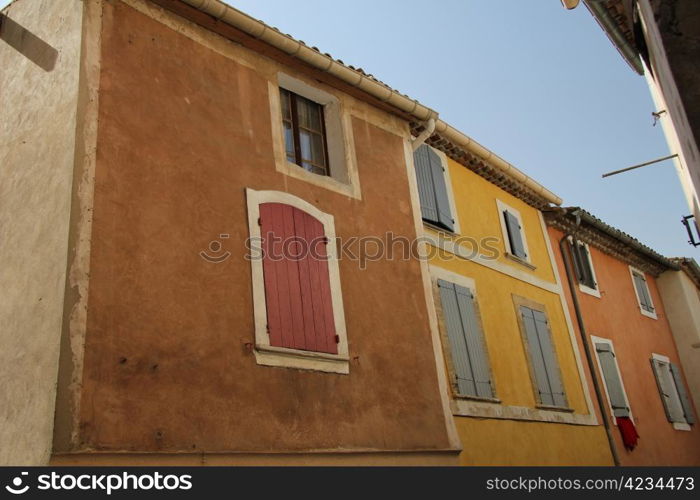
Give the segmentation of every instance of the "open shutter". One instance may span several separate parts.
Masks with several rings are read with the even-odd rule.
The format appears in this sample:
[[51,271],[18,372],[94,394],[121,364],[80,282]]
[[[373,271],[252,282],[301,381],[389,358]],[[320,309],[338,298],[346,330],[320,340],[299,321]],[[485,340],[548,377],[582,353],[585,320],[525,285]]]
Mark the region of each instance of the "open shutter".
[[609,343],[595,343],[595,346],[601,366],[605,383],[612,407],[613,412],[616,417],[628,417],[630,413],[624,394],[621,381],[618,375],[617,365],[614,354]]
[[579,283],[584,283],[585,279],[585,275],[582,261],[581,254],[576,247],[572,241],[569,245],[570,245],[571,253],[573,257],[574,266],[576,275]]
[[579,245],[579,249],[581,264],[582,262],[583,279],[582,283],[586,286],[590,288],[595,289],[597,285],[593,277],[593,274],[590,262],[590,258],[588,248],[584,245]]
[[441,226],[451,231],[454,229],[454,220],[451,213],[445,177],[445,171],[439,156],[433,150],[429,148],[428,152],[430,159],[431,169],[435,191],[436,203],[438,214],[438,221]]
[[260,221],[264,252],[263,267],[269,337],[271,346],[337,354],[337,346],[329,276],[325,245],[326,241],[322,224],[312,216],[292,206],[279,203],[265,203],[260,205]]
[[510,246],[512,254],[517,257],[525,259],[527,255],[524,248],[524,244],[521,231],[522,229],[518,220],[518,218],[507,210],[503,212],[506,224]]
[[540,311],[533,310],[533,315],[537,329],[538,337],[544,360],[551,392],[555,406],[563,407],[567,406],[567,403],[563,387],[559,366],[553,344],[551,334],[545,314]]
[[670,366],[671,373],[676,387],[685,418],[686,422],[690,424],[694,424],[696,420],[695,419],[690,399],[685,387],[680,369],[676,364],[671,363]]
[[439,156],[428,145],[423,145],[414,152],[414,160],[419,190],[422,218],[427,221],[445,228],[451,231],[454,229],[454,222],[451,212],[443,167]]
[[418,186],[421,209],[421,213],[423,220],[433,223],[438,224],[439,222],[437,203],[435,192],[435,187],[433,181],[433,176],[428,146],[423,145],[414,152],[414,162]]
[[494,393],[490,373],[490,369],[482,332],[477,319],[472,292],[468,289],[444,280],[438,281],[444,318],[450,344],[450,351],[456,378],[457,393],[461,395],[494,398]]
[[673,402],[673,396],[675,389],[672,385],[672,380],[670,376],[670,371],[668,363],[652,358],[651,361],[653,371],[656,379],[657,385],[663,405],[667,418],[669,422],[674,422],[678,421],[678,417],[677,413],[674,409]]
[[653,312],[654,311],[648,289],[647,283],[645,277],[635,272],[633,272],[633,276],[634,282],[640,302],[640,306],[645,310],[649,312]]

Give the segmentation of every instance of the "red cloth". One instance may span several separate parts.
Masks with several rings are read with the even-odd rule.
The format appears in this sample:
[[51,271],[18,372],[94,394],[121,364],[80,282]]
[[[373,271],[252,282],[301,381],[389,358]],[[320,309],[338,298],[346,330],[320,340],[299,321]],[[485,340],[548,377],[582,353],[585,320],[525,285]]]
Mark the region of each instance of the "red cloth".
[[633,422],[629,417],[616,417],[617,425],[621,433],[623,442],[626,448],[631,451],[636,447],[639,437]]

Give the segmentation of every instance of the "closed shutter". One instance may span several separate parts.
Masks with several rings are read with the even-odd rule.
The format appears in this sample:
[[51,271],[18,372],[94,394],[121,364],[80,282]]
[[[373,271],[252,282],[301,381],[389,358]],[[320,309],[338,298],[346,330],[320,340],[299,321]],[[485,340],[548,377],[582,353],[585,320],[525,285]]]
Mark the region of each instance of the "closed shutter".
[[280,203],[266,203],[260,205],[260,221],[264,252],[263,267],[269,337],[271,346],[337,354],[337,346],[326,250],[327,242],[321,222],[300,209]]
[[503,213],[506,224],[511,251],[514,256],[521,258],[526,259],[527,255],[525,251],[524,244],[521,231],[522,231],[518,218],[507,210],[506,209]]
[[450,352],[456,379],[455,383],[458,395],[494,398],[494,392],[491,380],[490,368],[483,336],[476,313],[473,296],[469,289],[440,279],[438,282],[444,319],[450,344]]
[[528,343],[528,349],[539,397],[539,402],[545,405],[561,407],[566,407],[567,403],[559,368],[546,317],[542,312],[520,305],[520,310]]
[[444,168],[438,155],[428,145],[423,145],[414,152],[414,160],[421,204],[421,213],[424,220],[445,228],[451,231],[454,229],[454,222],[451,212],[445,178]]
[[686,422],[690,424],[694,424],[696,420],[695,419],[691,401],[685,387],[680,369],[676,364],[671,363],[670,366],[671,372],[677,391],[684,414]]
[[646,280],[643,276],[633,271],[633,277],[634,281],[641,308],[649,312],[653,312],[654,308],[651,301]]
[[669,363],[653,358],[651,361],[653,371],[656,379],[657,385],[663,405],[668,421],[673,422],[684,422],[683,411],[675,388],[675,384],[672,377]]
[[612,350],[610,345],[606,343],[595,343],[595,346],[602,370],[605,383],[610,400],[614,415],[617,417],[627,417],[631,414],[627,405],[621,381],[618,374],[617,365],[614,352]]

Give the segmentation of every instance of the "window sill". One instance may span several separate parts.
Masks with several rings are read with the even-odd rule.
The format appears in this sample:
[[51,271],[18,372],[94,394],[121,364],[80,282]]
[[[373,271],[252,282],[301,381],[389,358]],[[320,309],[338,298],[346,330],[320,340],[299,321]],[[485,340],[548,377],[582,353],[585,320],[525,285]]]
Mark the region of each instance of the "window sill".
[[672,427],[676,430],[683,431],[691,431],[691,426],[688,424],[684,422],[683,423],[679,422],[674,422]]
[[349,374],[349,358],[333,354],[313,352],[263,345],[256,345],[255,352],[256,362],[260,365],[278,367],[291,368],[340,374]]
[[456,394],[454,397],[454,401],[465,401],[469,402],[470,401],[486,403],[496,404],[500,404],[503,402],[497,398],[492,398],[473,396]]
[[599,290],[594,288],[591,288],[585,285],[579,283],[579,290],[583,293],[593,296],[600,299],[601,295]]
[[459,235],[453,231],[424,220],[422,220],[425,228],[445,235],[449,239],[453,239]]
[[465,417],[524,421],[556,423],[576,425],[593,426],[600,425],[595,415],[586,414],[577,414],[573,410],[557,408],[553,411],[548,409],[514,406],[501,403],[497,404],[486,401],[458,399],[451,399],[451,409],[454,416]]
[[505,255],[507,258],[522,265],[527,268],[531,270],[535,270],[538,268],[532,264],[524,259],[523,259],[508,252],[506,252]]
[[651,312],[644,310],[640,305],[640,311],[642,315],[652,319],[657,320],[658,318],[655,312]]
[[573,408],[565,407],[552,406],[548,405],[536,404],[536,408],[547,411],[553,411],[565,413],[574,413],[575,410]]

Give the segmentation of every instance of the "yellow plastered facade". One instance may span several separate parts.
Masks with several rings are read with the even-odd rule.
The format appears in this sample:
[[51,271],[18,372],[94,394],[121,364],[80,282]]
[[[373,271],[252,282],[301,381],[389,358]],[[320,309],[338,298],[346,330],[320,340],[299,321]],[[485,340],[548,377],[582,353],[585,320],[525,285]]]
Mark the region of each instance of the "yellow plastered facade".
[[[439,252],[433,243],[429,256],[434,299],[446,362],[451,360],[436,283],[437,279],[465,279],[474,293],[486,346],[497,403],[451,397],[457,428],[463,448],[459,461],[464,465],[612,465],[612,459],[604,428],[593,413],[586,382],[582,376],[581,358],[562,299],[559,279],[552,263],[549,242],[539,211],[506,192],[454,161],[447,159],[447,179],[454,203],[459,234],[449,235],[426,226],[424,235],[435,240],[453,242],[461,237],[467,243],[468,251],[457,257],[454,246],[440,244]],[[527,352],[519,324],[514,296],[524,298],[545,307],[567,398],[568,412],[538,407]],[[528,250],[529,263],[521,263],[507,256],[500,216],[503,204],[519,212]],[[468,258],[475,242],[479,242],[482,258]]]

